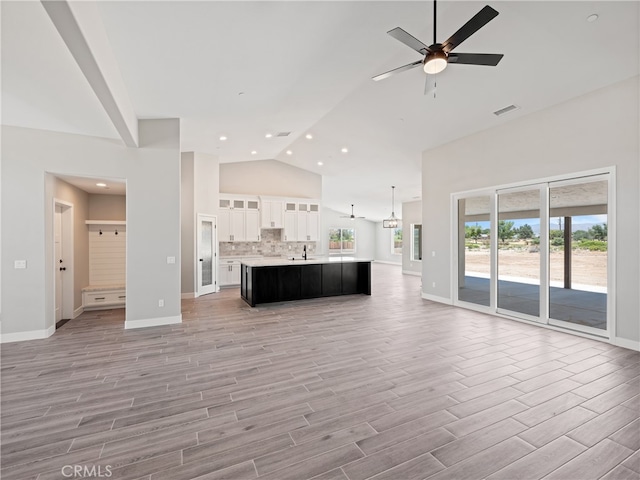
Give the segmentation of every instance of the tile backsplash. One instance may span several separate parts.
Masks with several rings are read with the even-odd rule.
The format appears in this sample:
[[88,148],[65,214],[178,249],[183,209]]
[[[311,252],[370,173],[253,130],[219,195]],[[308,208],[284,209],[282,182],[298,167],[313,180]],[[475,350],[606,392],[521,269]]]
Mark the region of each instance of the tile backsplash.
[[261,229],[261,240],[258,242],[219,242],[219,257],[238,256],[261,255],[267,257],[298,256],[302,255],[304,245],[307,245],[307,252],[309,255],[315,253],[316,249],[316,242],[286,242],[282,240],[282,229]]

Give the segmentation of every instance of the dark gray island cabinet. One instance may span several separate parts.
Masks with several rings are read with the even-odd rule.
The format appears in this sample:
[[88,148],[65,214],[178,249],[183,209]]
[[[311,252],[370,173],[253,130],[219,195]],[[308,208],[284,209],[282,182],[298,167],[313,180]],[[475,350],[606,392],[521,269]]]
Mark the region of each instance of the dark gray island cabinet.
[[371,260],[342,260],[338,261],[326,259],[320,260],[249,260],[241,264],[241,298],[253,307],[257,304],[315,298],[340,295],[361,294],[371,295]]

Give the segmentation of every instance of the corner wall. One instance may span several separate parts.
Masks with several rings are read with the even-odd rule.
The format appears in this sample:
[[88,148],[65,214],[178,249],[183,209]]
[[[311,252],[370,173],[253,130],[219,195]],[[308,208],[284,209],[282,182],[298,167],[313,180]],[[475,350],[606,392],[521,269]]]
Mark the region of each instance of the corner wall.
[[[452,301],[451,282],[452,248],[451,229],[451,193],[503,185],[613,166],[616,166],[616,254],[616,336],[624,342],[640,342],[639,310],[640,218],[639,77],[632,78],[544,110],[517,119],[511,122],[464,138],[423,153],[422,171],[424,252],[422,269],[424,294],[447,303]],[[432,282],[436,282],[437,288],[431,288]]]
[[197,215],[202,214],[216,216],[218,211],[220,174],[218,156],[192,152],[182,152],[181,157],[181,248],[182,256],[181,279],[181,295],[186,298],[193,298],[197,292],[196,266],[197,258],[197,241],[196,237]]
[[[422,273],[422,262],[412,260],[411,255],[411,244],[412,240],[411,235],[411,228],[412,224],[422,224],[422,202],[420,200],[412,202],[406,202],[402,204],[403,236],[403,250],[402,257],[403,273],[415,274],[420,276]],[[424,229],[423,231],[423,241],[424,239]]]
[[[180,138],[179,119],[139,121],[140,148],[128,148],[117,140],[6,126],[2,127],[1,227],[2,237],[2,341],[7,341],[46,337],[55,327],[53,289],[53,250],[52,245],[53,215],[51,209],[54,193],[51,188],[45,188],[45,173],[122,178],[127,180],[127,302],[125,327],[129,328],[180,322]],[[14,269],[14,260],[27,259],[27,269]],[[176,256],[176,264],[167,264],[167,256]],[[158,307],[158,299],[164,299],[164,307]]]

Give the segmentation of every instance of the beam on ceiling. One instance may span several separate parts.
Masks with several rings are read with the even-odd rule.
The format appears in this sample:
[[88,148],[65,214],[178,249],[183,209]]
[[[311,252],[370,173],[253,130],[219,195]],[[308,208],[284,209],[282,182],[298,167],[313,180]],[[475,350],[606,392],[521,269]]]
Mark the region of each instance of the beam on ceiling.
[[41,0],[42,4],[84,75],[88,81],[125,144],[130,147],[138,147],[138,120],[128,96],[117,62],[111,48],[95,2],[69,2],[65,0]]

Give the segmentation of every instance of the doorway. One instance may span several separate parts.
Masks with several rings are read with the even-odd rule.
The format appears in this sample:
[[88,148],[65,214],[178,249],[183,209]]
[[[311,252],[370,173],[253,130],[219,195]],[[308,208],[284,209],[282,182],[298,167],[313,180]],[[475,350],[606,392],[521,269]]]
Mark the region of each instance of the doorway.
[[587,174],[570,178],[557,178],[514,187],[496,188],[464,194],[454,195],[456,254],[454,258],[454,303],[466,307],[609,338],[613,327],[612,270],[614,249],[613,198],[613,173]]
[[54,198],[54,226],[53,230],[54,236],[53,240],[54,252],[54,316],[57,329],[73,317],[74,264],[73,259],[73,204]]
[[197,214],[197,221],[196,249],[197,253],[196,271],[197,283],[197,296],[213,293],[217,291],[217,244],[218,246],[217,238],[216,217],[202,214]]

